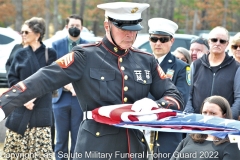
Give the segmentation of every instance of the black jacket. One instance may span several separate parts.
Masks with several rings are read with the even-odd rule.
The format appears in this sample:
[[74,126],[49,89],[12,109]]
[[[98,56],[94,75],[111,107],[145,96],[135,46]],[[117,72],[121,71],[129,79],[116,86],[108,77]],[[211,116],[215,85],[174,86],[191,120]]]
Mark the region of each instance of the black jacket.
[[8,73],[11,64],[15,55],[16,55],[17,50],[23,48],[23,45],[21,44],[16,44],[13,48],[5,65],[5,68]]
[[192,84],[189,99],[185,109],[186,112],[200,113],[200,108],[205,98],[213,95],[217,95],[222,96],[227,99],[230,104],[232,110],[233,118],[236,119],[238,118],[240,107],[240,74],[239,63],[231,56],[227,54],[224,60],[215,73],[213,72],[208,60],[208,53],[199,59],[193,62],[191,67],[192,73]]
[[[13,131],[23,135],[28,124],[30,128],[35,127],[44,127],[52,125],[52,105],[51,101],[52,97],[51,92],[49,92],[40,96],[35,100],[34,105],[35,103],[33,110],[28,110],[26,107],[19,104],[17,108],[11,113],[7,119],[6,123],[6,127]],[[45,51],[45,45],[42,44],[35,52],[32,50],[31,46],[17,50],[15,57],[14,57],[8,72],[8,80],[10,87],[21,81],[27,78],[33,74],[39,69],[45,66],[50,64],[56,60],[56,52],[52,49],[48,49],[48,62],[46,62]],[[41,85],[37,85],[37,87],[41,88]]]

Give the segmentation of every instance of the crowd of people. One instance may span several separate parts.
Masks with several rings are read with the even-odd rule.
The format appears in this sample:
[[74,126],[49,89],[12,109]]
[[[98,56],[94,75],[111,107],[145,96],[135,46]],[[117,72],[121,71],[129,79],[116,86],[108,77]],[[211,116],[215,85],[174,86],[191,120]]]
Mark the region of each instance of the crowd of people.
[[[138,33],[143,27],[140,22],[142,21],[141,13],[150,6],[146,3],[115,2],[97,5],[98,8],[105,10],[105,19],[104,23],[105,35],[101,41],[94,44],[90,44],[80,36],[83,25],[83,19],[77,15],[70,15],[66,20],[67,36],[54,42],[51,48],[47,48],[42,42],[45,32],[45,23],[42,18],[34,17],[24,22],[21,32],[23,42],[15,46],[6,64],[8,83],[10,89],[0,97],[0,120],[7,118],[6,122],[7,132],[3,152],[3,158],[13,159],[7,155],[14,153],[34,153],[35,159],[52,159],[50,155],[54,151],[56,160],[71,159],[96,159],[91,154],[107,153],[115,155],[112,159],[120,160],[129,160],[150,159],[146,156],[137,157],[122,156],[132,153],[142,153],[146,155],[149,151],[149,145],[156,145],[154,152],[168,153],[168,157],[161,158],[151,157],[152,159],[161,160],[166,159],[177,160],[184,159],[185,153],[192,153],[192,159],[212,159],[198,156],[203,152],[213,152],[213,159],[225,160],[240,159],[240,151],[236,144],[230,143],[229,138],[221,139],[212,135],[200,134],[188,134],[164,132],[150,132],[133,129],[120,128],[95,122],[92,117],[92,110],[102,106],[129,103],[133,104],[132,110],[139,111],[153,109],[148,104],[155,104],[161,108],[173,109],[186,112],[237,120],[239,116],[240,106],[240,33],[236,34],[230,42],[228,30],[221,26],[217,26],[210,31],[208,40],[201,37],[192,39],[189,50],[182,47],[177,48],[173,53],[170,52],[178,26],[175,22],[164,18],[152,18],[148,20],[149,34],[149,42],[153,53],[146,53],[132,47]],[[229,44],[233,57],[224,52]],[[58,92],[53,98],[53,91]],[[155,142],[149,139],[153,136]],[[116,155],[116,151],[123,155]]]

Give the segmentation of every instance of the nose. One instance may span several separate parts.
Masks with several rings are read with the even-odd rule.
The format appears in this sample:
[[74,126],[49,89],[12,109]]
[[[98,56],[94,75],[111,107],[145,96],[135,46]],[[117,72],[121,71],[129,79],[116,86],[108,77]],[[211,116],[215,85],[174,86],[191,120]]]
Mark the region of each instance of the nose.
[[156,43],[157,44],[162,44],[159,39],[158,39]]

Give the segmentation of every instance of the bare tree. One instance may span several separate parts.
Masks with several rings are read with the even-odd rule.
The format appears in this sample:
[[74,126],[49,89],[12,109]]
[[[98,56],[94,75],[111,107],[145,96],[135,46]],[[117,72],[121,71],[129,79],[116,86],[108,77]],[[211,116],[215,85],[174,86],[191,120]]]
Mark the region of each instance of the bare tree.
[[23,22],[23,1],[21,0],[12,0],[13,4],[15,4],[16,12],[16,17],[14,29],[19,32],[21,31],[21,29]]
[[54,28],[54,32],[57,32],[59,28],[58,25],[58,0],[54,0],[54,7],[53,20]]
[[76,0],[72,0],[72,14],[76,14]]
[[48,39],[49,37],[49,30],[50,16],[50,0],[45,0],[45,19],[46,27],[45,38]]
[[175,0],[169,0],[168,3],[169,1],[168,8],[169,8],[168,13],[168,17],[167,18],[171,20],[173,20],[174,16]]
[[80,0],[80,12],[79,13],[80,17],[82,17],[83,19],[84,14],[85,2],[87,1],[83,0]]
[[224,0],[224,12],[223,19],[222,26],[226,28],[227,16],[228,3],[229,1],[228,0]]

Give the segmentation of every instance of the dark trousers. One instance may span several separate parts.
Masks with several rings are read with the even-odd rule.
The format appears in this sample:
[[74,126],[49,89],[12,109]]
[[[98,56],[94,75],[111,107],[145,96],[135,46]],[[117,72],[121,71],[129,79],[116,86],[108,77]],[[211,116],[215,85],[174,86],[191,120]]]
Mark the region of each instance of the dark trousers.
[[68,149],[69,137],[69,132],[70,134],[71,142],[70,153],[72,153],[73,154],[77,138],[78,130],[81,122],[83,118],[83,114],[76,96],[72,96],[71,92],[65,92],[64,90],[58,102],[53,104],[53,109],[55,121],[56,133],[55,155],[56,160],[63,160],[68,159],[63,157],[63,155],[69,153]]

